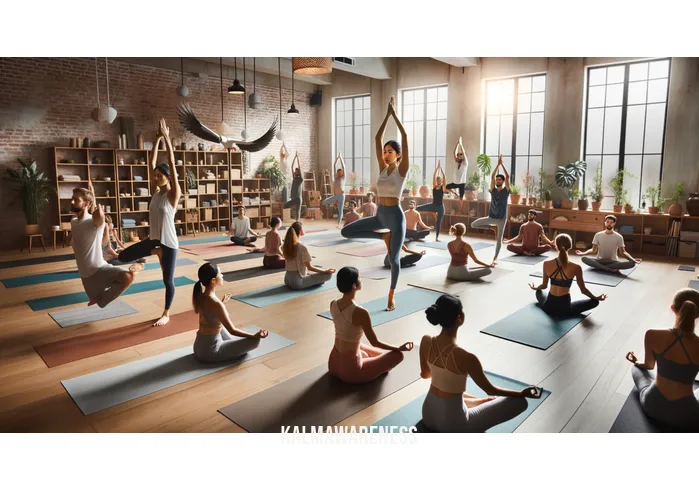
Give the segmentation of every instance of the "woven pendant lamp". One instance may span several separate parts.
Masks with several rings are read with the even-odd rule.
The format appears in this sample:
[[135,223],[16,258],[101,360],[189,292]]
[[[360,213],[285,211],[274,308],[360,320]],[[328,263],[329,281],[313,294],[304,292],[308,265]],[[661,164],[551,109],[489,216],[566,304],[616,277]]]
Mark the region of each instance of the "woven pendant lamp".
[[292,57],[292,62],[293,72],[298,75],[322,75],[332,73],[332,57]]

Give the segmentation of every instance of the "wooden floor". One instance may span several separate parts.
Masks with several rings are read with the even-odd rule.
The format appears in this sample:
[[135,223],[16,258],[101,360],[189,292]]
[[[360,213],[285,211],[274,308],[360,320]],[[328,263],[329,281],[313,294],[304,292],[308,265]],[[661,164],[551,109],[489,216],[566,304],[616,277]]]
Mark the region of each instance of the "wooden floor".
[[[294,340],[297,344],[260,358],[85,417],[59,383],[64,380],[155,355],[193,343],[194,331],[48,369],[33,347],[45,343],[156,318],[162,310],[163,290],[121,297],[141,312],[134,315],[61,329],[45,312],[32,312],[25,300],[83,290],[79,279],[40,285],[8,289],[0,284],[0,432],[242,432],[216,410],[326,362],[335,336],[331,322],[315,315],[329,309],[329,302],[339,295],[335,289],[306,296],[261,309],[231,300],[227,307],[237,327],[253,324]],[[553,393],[519,428],[519,432],[608,432],[631,388],[630,365],[623,357],[629,349],[642,352],[643,333],[651,327],[668,327],[673,320],[668,306],[674,293],[696,275],[678,271],[676,264],[646,261],[629,278],[614,288],[590,285],[591,291],[610,295],[586,320],[545,352],[479,333],[482,328],[532,302],[535,296],[528,286],[531,267],[501,261],[498,267],[515,271],[490,283],[475,285],[464,284],[460,294],[468,317],[459,334],[459,344],[478,355],[487,370],[546,388]],[[346,425],[364,425],[373,423],[426,391],[430,381],[421,380],[340,423]],[[418,342],[423,334],[438,332],[420,312],[377,327],[379,337],[389,343]],[[384,257],[359,258],[335,253],[339,250],[358,246],[349,244],[330,248],[309,247],[317,264],[335,268],[346,266],[380,266]],[[74,261],[0,269],[0,279],[75,269]],[[218,294],[239,293],[281,283],[282,273],[226,284]],[[357,300],[363,302],[387,295],[389,280],[366,280]],[[177,288],[173,313],[191,310],[191,286]],[[399,290],[407,287],[408,281],[436,279],[432,269],[415,275],[401,275]],[[3,253],[2,260],[73,252],[59,247],[56,251],[15,254]],[[260,258],[222,265],[223,272],[258,266]],[[177,275],[196,279],[198,264],[177,269]],[[160,270],[142,272],[136,281],[160,279]],[[306,224],[309,229],[324,227],[333,230],[335,225],[329,221]],[[180,251],[180,255],[203,263],[203,257]],[[489,261],[492,248],[477,253]],[[427,249],[428,254],[447,254],[443,251]]]

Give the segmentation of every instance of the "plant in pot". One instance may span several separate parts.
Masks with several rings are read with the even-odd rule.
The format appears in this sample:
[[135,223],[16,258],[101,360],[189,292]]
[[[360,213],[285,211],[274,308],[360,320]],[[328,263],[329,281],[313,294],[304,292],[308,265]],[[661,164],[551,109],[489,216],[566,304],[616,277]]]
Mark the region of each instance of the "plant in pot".
[[528,169],[523,178],[523,184],[529,205],[533,205],[536,201],[536,196],[535,196],[537,184],[536,179]]
[[614,199],[614,213],[620,213],[624,204],[628,201],[628,191],[624,187],[624,179],[636,177],[625,169],[620,169],[610,181],[610,186],[612,190]]
[[270,185],[273,190],[277,191],[286,187],[287,179],[285,175],[282,171],[276,159],[272,156],[269,156],[265,162],[269,164],[270,157],[273,159],[271,165],[261,165],[256,172],[265,178],[270,180]]
[[354,195],[358,194],[358,177],[356,172],[352,172],[348,174],[347,179],[350,187],[350,191],[349,194]]
[[593,211],[599,211],[601,207],[602,201],[604,197],[603,191],[602,180],[601,167],[598,167],[595,174],[593,178],[592,186],[588,189],[588,193],[592,201],[591,205]]
[[469,179],[465,187],[465,199],[472,201],[476,200],[477,196],[477,191],[480,185],[481,177],[480,179],[480,174],[477,169]]
[[581,191],[576,188],[574,189],[569,190],[568,195],[572,203],[574,203],[578,202],[580,197],[581,197]]
[[192,169],[186,169],[185,182],[188,194],[197,194],[198,189],[197,186],[197,180],[196,175]]
[[417,184],[420,180],[422,172],[422,170],[419,165],[413,163],[410,167],[408,175],[406,181],[406,189],[410,190],[410,194],[415,197],[417,193]]
[[521,197],[521,187],[517,185],[511,185],[510,188],[510,195],[511,203],[517,205],[515,204],[519,204]]
[[[538,171],[538,181],[536,182],[536,186],[537,202],[541,202],[542,206],[546,206],[546,202],[551,200],[551,193],[552,187],[551,180],[551,176],[542,169],[540,168]],[[548,190],[548,198],[546,197]]]
[[584,189],[585,188],[581,188],[579,191],[580,197],[579,195],[578,202],[578,209],[584,211],[588,210],[589,204],[587,194]]
[[489,178],[492,171],[491,158],[485,154],[478,155],[476,163],[477,165],[480,177],[480,182],[479,184],[480,192],[477,199],[482,200],[489,200],[490,194],[485,191],[489,191]]
[[674,191],[672,195],[668,200],[668,202],[674,202],[668,209],[668,213],[672,216],[681,216],[683,213],[683,208],[679,201],[685,194],[684,185],[682,181],[676,183]]
[[550,187],[544,190],[544,199],[543,204],[545,208],[552,208],[553,204],[552,199],[552,190]]
[[49,179],[44,172],[38,172],[36,161],[25,162],[19,158],[17,159],[21,167],[17,170],[8,168],[6,179],[16,186],[21,204],[26,220],[25,233],[28,235],[39,233],[39,222],[45,208],[49,202],[49,197],[56,192]]
[[419,189],[419,193],[420,197],[424,198],[428,198],[430,195],[430,187],[428,187],[426,179],[422,179],[422,184]]
[[648,214],[658,214],[661,208],[663,207],[667,200],[661,197],[661,183],[659,182],[657,186],[651,186],[646,189],[645,198],[650,201],[650,205],[648,208]]
[[555,176],[555,183],[561,188],[567,191],[569,198],[568,200],[562,200],[561,204],[561,208],[566,209],[572,209],[573,203],[571,195],[571,191],[578,181],[584,174],[587,168],[587,163],[584,161],[575,161],[563,166],[558,166]]
[[367,182],[365,178],[360,179],[359,194],[365,194],[366,186]]

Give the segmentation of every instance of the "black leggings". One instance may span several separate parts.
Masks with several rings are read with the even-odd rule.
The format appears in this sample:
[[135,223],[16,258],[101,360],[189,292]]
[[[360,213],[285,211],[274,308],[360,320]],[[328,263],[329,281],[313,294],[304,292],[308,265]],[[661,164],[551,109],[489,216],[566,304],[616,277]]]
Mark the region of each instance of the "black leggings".
[[443,203],[438,204],[433,202],[421,205],[416,208],[418,212],[425,211],[432,212],[436,212],[437,216],[435,228],[436,238],[439,238],[440,231],[442,222],[445,212],[445,208]]
[[283,206],[284,209],[295,207],[296,222],[300,220],[301,204],[301,198],[299,197],[292,198],[289,201],[285,202]]
[[163,282],[165,286],[165,309],[169,310],[173,301],[175,293],[174,274],[178,250],[170,248],[161,244],[159,240],[146,239],[124,249],[118,256],[119,261],[125,263],[132,262],[145,257],[152,255],[152,250],[156,248],[160,248],[162,253],[161,260],[161,266],[163,274]]
[[585,311],[593,309],[599,305],[599,300],[589,298],[585,300],[579,300],[572,303],[570,294],[559,296],[547,294],[540,290],[536,290],[536,298],[539,305],[547,314],[560,317],[569,317],[578,315]]
[[451,183],[446,186],[447,189],[454,189],[458,188],[459,190],[459,194],[461,199],[463,199],[465,192],[465,183],[459,184],[453,183]]

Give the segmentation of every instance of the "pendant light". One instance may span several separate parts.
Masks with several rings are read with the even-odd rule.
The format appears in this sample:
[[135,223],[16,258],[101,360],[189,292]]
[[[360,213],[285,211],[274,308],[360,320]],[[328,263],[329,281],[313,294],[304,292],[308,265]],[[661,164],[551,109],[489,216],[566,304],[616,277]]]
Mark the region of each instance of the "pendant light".
[[99,104],[98,115],[98,121],[101,122],[111,124],[113,123],[117,115],[117,110],[110,104],[109,85],[108,64],[108,60],[109,59],[105,58],[106,73],[107,85],[107,104],[103,106]]
[[235,60],[235,78],[233,82],[233,85],[228,88],[228,93],[231,94],[245,94],[245,89],[240,83],[237,76],[237,57],[233,60]]
[[223,83],[222,62],[222,58],[220,58],[220,74],[221,96],[221,121],[219,125],[218,130],[220,136],[231,135],[230,127],[225,123],[224,118],[224,100]]
[[322,75],[332,73],[332,57],[292,57],[292,68],[294,73],[301,75]]
[[189,95],[189,89],[185,86],[184,79],[183,58],[181,58],[181,84],[177,89],[176,91],[179,96],[184,97],[188,97]]
[[298,115],[299,113],[298,109],[295,107],[294,100],[294,71],[292,70],[291,78],[292,88],[292,101],[291,106],[287,113],[293,115]]
[[91,113],[91,118],[95,121],[99,122],[100,101],[99,88],[98,65],[97,59],[95,56],[95,68],[96,78],[97,100],[98,104]]
[[251,109],[256,109],[260,107],[262,103],[260,94],[256,92],[256,61],[253,56],[253,93],[249,97],[248,104]]
[[282,129],[283,118],[282,117],[282,94],[281,71],[281,58],[278,58],[279,78],[279,103],[280,123],[279,130],[277,133],[277,139],[284,142],[284,135]]
[[[244,116],[244,128],[241,133],[243,140],[247,140],[248,136],[247,125],[247,106],[243,100]],[[243,90],[246,86],[246,61],[244,56],[243,58]]]

